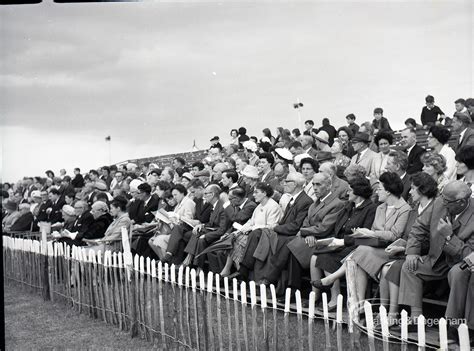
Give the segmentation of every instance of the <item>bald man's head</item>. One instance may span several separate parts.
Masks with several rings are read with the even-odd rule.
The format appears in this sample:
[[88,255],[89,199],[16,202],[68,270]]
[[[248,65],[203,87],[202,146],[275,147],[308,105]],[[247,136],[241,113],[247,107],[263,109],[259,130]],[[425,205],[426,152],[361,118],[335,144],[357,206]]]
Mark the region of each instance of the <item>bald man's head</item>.
[[448,213],[452,215],[457,215],[463,212],[468,206],[470,202],[470,198],[472,192],[468,184],[461,181],[452,181],[445,186],[442,193],[443,204],[447,209]]

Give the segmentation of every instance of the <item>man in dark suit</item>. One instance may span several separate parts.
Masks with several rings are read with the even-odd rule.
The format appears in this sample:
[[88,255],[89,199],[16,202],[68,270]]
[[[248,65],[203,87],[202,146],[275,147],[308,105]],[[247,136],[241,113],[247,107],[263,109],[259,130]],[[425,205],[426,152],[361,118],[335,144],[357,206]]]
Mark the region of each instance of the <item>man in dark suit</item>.
[[89,212],[87,203],[84,201],[77,201],[74,206],[74,210],[76,218],[72,226],[70,231],[73,237],[69,238],[62,238],[62,241],[64,241],[71,245],[81,246],[85,244],[82,241],[83,237],[87,234],[90,228],[94,221],[94,216]]
[[471,122],[472,122],[471,118],[468,114],[464,113],[456,112],[453,117],[452,125],[453,131],[459,133],[459,136],[456,144],[455,151],[458,152],[462,147],[466,146],[470,146],[474,145],[474,129],[470,127]]
[[61,213],[62,207],[65,203],[63,199],[60,198],[60,193],[58,189],[54,188],[52,188],[49,192],[49,198],[51,202],[51,207],[50,207],[45,211],[48,215],[48,222],[52,223],[53,224],[59,222],[63,222],[62,211]]
[[211,183],[204,191],[204,199],[213,206],[209,222],[206,227],[204,224],[196,225],[193,230],[193,234],[188,243],[184,251],[189,255],[184,260],[183,265],[188,266],[192,264],[200,266],[202,268],[204,264],[204,257],[202,256],[196,260],[194,258],[211,244],[219,239],[230,227],[230,221],[225,212],[222,201],[219,200],[221,188],[217,185]]
[[[170,237],[163,261],[178,264],[182,262],[184,258],[184,249],[193,235],[192,227],[185,223],[181,223],[173,227],[170,233]],[[189,183],[188,194],[192,198],[196,205],[195,210],[195,218],[192,224],[195,226],[202,224],[206,224],[209,222],[213,207],[210,203],[203,201],[204,185],[200,180],[195,178]]]
[[146,223],[150,223],[156,216],[152,213],[158,210],[158,206],[159,200],[155,194],[151,195],[151,186],[147,183],[142,183],[137,187],[138,191],[137,196],[140,201],[141,199],[141,204],[138,209],[137,217],[136,222],[137,224]]
[[416,133],[415,129],[411,128],[407,128],[401,131],[401,146],[405,149],[408,156],[408,166],[406,172],[410,175],[422,171],[423,165],[421,161],[421,155],[427,151],[416,143]]
[[40,195],[41,197],[41,201],[38,206],[39,206],[37,218],[36,218],[38,222],[47,222],[48,220],[48,214],[47,210],[52,206],[52,202],[51,201],[48,197],[49,196],[47,191],[43,190]]
[[[471,197],[471,190],[468,184],[461,181],[453,181],[446,185],[441,196],[436,199],[431,211],[425,211],[416,221],[411,230],[407,241],[406,250],[407,257],[401,271],[399,294],[399,304],[411,306],[411,317],[416,319],[422,312],[423,281],[441,280],[446,277],[450,268],[457,264],[474,250],[474,201]],[[420,256],[422,244],[429,241],[429,253],[425,256]],[[454,310],[452,304],[461,304],[456,299],[452,300],[448,302],[447,314]]]
[[277,248],[273,255],[269,255],[268,259],[264,262],[255,260],[254,254],[262,235],[262,230],[254,230],[249,235],[245,254],[241,263],[239,272],[244,279],[248,279],[251,271],[255,270],[255,275],[257,278],[268,279],[265,272],[272,269],[272,262],[276,264],[272,258],[273,256],[277,256],[279,251],[284,247],[289,240],[295,236],[302,224],[307,214],[308,209],[313,202],[311,198],[304,192],[305,179],[303,175],[295,172],[290,172],[285,179],[284,192],[292,196],[286,208],[282,218],[277,225],[271,228],[278,236]]
[[399,150],[392,150],[389,154],[386,167],[386,171],[395,173],[399,176],[402,181],[404,187],[401,196],[407,202],[410,195],[409,193],[411,188],[412,181],[411,180],[411,176],[407,174],[408,159],[407,155],[403,152]]
[[332,184],[329,175],[322,173],[317,173],[313,178],[313,186],[317,199],[308,209],[308,213],[295,237],[286,245],[272,258],[273,268],[268,277],[268,282],[275,282],[289,262],[289,270],[288,285],[295,289],[299,289],[301,284],[301,268],[308,269],[311,258],[313,253],[316,240],[326,238],[333,235],[337,219],[341,210],[343,210],[345,202],[339,199],[336,194],[331,193]]
[[80,168],[74,168],[74,172],[75,176],[74,177],[71,181],[71,185],[72,184],[74,188],[79,189],[83,187],[84,185],[84,179],[80,172]]
[[20,215],[10,228],[10,231],[14,232],[17,231],[29,231],[31,230],[34,219],[34,217],[30,210],[30,205],[26,203],[22,203],[19,205],[19,209]]

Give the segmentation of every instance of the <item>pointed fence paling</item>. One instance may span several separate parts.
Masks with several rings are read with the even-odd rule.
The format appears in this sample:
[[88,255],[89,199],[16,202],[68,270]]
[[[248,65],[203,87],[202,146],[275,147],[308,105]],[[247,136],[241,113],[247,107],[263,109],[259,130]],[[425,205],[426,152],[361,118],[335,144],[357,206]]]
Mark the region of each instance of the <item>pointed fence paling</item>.
[[[308,312],[303,314],[301,295],[299,291],[292,295],[291,289],[286,289],[283,319],[277,303],[275,287],[270,285],[270,304],[267,295],[268,291],[265,285],[256,286],[254,282],[248,283],[228,280],[210,272],[205,276],[204,272],[182,267],[177,267],[127,253],[98,252],[85,248],[50,242],[43,244],[37,240],[14,238],[3,236],[3,249],[4,281],[20,283],[27,291],[40,293],[45,300],[64,303],[78,311],[117,327],[135,337],[144,338],[157,347],[168,348],[185,348],[203,350],[270,350],[286,349],[313,350],[319,348],[314,339],[314,318],[322,318],[315,310],[315,293],[310,294]],[[327,295],[322,293],[323,306],[322,317],[328,330],[330,320],[337,325],[338,345],[340,341],[343,319],[343,297],[339,294],[335,319],[330,317],[327,304]],[[348,291],[349,330],[358,323],[358,317],[361,307],[355,305],[355,291]],[[374,337],[373,311],[370,302],[366,301],[362,307],[366,317],[366,330],[369,337]],[[393,337],[388,327],[386,309],[382,306],[379,310],[382,339]],[[442,318],[439,323],[439,349],[447,349],[446,321]],[[467,326],[462,323],[458,329],[462,349],[469,349],[469,338]],[[425,326],[424,317],[418,318],[418,346],[426,346]],[[406,311],[401,312],[401,342],[408,342]],[[296,319],[291,320],[297,327],[297,335],[290,335],[290,319],[295,317],[293,299],[296,304]],[[348,276],[348,290],[355,286]],[[268,314],[268,308],[272,308],[272,318]],[[307,318],[307,328],[303,323],[303,317]],[[327,333],[326,345],[331,344]],[[248,304],[248,292],[251,298]]]

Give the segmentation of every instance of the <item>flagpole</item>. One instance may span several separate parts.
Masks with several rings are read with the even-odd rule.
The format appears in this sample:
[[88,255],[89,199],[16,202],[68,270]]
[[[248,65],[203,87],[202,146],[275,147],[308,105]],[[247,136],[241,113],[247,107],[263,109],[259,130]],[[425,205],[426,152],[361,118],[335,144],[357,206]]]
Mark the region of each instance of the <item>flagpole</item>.
[[297,98],[297,102],[293,104],[294,109],[296,109],[298,117],[298,128],[303,128],[300,130],[304,131],[304,125],[303,127],[301,116],[300,109],[304,106],[302,102],[300,102],[299,98]]
[[111,153],[111,137],[110,135],[106,137],[105,136],[105,140],[108,144],[108,153],[109,163],[108,161],[109,167],[112,163],[111,158],[112,160]]

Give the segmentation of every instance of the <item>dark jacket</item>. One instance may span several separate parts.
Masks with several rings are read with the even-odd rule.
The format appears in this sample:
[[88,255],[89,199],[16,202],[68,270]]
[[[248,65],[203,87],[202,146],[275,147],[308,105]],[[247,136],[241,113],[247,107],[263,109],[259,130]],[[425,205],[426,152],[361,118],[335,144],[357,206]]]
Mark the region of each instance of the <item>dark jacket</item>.
[[75,187],[73,188],[82,188],[84,185],[84,179],[82,175],[80,174],[76,174],[74,178],[71,180],[71,184]]
[[62,208],[65,203],[63,199],[59,198],[56,202],[51,205],[51,212],[49,213],[48,220],[50,223],[63,222],[62,212]]
[[139,216],[141,208],[143,207],[143,201],[138,199],[133,199],[129,202],[127,210],[130,220],[133,220],[136,224],[144,223],[140,221],[140,216]]
[[199,223],[208,223],[209,221],[212,210],[212,205],[208,203],[203,201],[203,199],[194,198],[194,202],[196,203],[195,212],[195,218],[201,222]]
[[426,150],[417,144],[416,143],[408,155],[408,167],[406,172],[410,175],[419,172],[421,172],[423,167],[423,163],[421,161],[421,156]]
[[27,212],[19,217],[12,226],[11,225],[10,231],[30,231],[34,218],[33,214],[31,212]]
[[353,202],[347,202],[344,206],[343,210],[339,214],[334,231],[334,237],[342,238],[347,235],[352,234],[352,229],[357,228],[366,228],[370,229],[374,220],[377,207],[377,204],[373,203],[370,199],[364,200],[360,206],[356,208]]
[[232,223],[236,222],[240,224],[244,224],[251,218],[254,211],[257,206],[257,204],[247,199],[245,203],[241,209],[240,206],[236,207],[232,205],[227,206],[224,211],[227,215],[229,219]]
[[230,220],[224,210],[222,202],[218,201],[215,208],[211,213],[209,222],[206,226],[214,229],[209,229],[205,231],[205,239],[204,239],[207,243],[211,243],[217,240],[227,231],[231,224]]
[[84,239],[96,239],[101,238],[103,237],[106,230],[110,224],[113,220],[113,219],[110,214],[106,213],[93,221],[90,225],[88,230],[83,236]]
[[39,222],[43,222],[48,221],[48,215],[45,211],[53,205],[49,199],[48,200],[40,203],[39,206],[39,210],[37,218],[38,223]]
[[392,132],[392,131],[391,127],[387,118],[383,117],[382,116],[380,120],[374,119],[372,123],[374,129],[378,129],[378,132],[383,132],[381,131],[388,132]]
[[88,232],[90,227],[94,221],[94,217],[93,216],[89,211],[85,211],[80,217],[75,220],[73,226],[71,230],[71,232],[78,232],[77,236],[76,237],[77,240],[81,240]]
[[144,223],[150,223],[155,218],[155,214],[151,213],[158,210],[159,199],[156,195],[152,195],[148,202],[141,201],[141,203],[138,209],[137,218],[135,222],[139,224]]
[[289,236],[293,236],[297,234],[303,222],[307,215],[309,208],[314,201],[303,191],[298,196],[291,207],[288,203],[288,205],[283,216],[278,225],[272,229],[280,235]]

